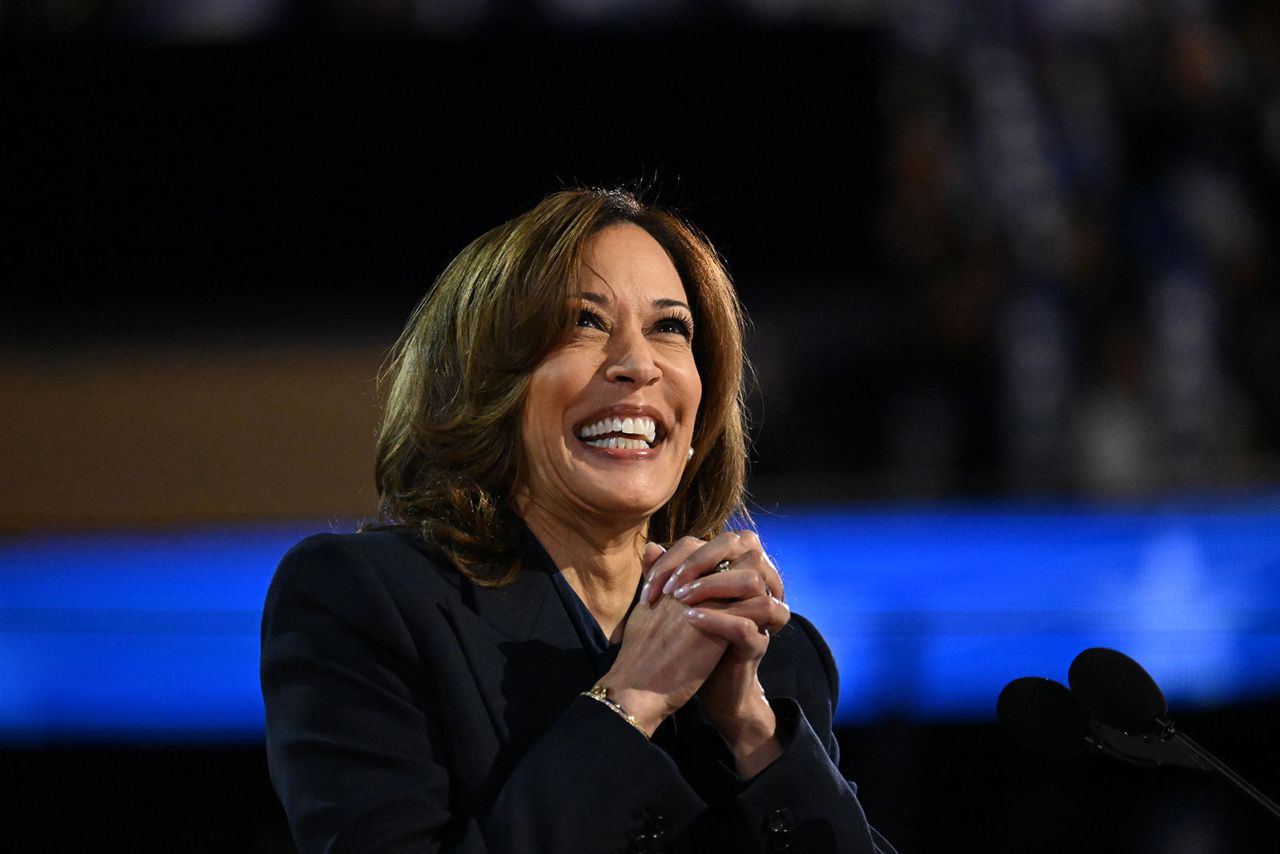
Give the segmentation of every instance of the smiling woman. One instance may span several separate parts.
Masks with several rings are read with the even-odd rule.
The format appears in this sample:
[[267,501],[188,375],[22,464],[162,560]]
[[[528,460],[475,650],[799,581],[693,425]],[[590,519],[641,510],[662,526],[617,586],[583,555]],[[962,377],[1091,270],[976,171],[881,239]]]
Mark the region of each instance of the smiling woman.
[[478,238],[450,264],[412,316],[388,369],[389,389],[377,464],[381,520],[358,534],[309,537],[284,556],[268,594],[263,621],[262,675],[272,776],[301,851],[516,851],[520,852],[753,850],[892,851],[867,824],[850,783],[841,778],[831,724],[839,684],[830,652],[811,624],[788,611],[779,574],[746,522],[742,501],[745,474],[742,315],[729,279],[710,245],[680,219],[617,191],[567,191]]
[[515,490],[515,511],[543,542],[556,537],[553,531],[574,528],[587,518],[595,528],[623,533],[644,530],[648,520],[671,500],[687,465],[703,389],[692,348],[693,322],[679,274],[661,246],[641,227],[625,224],[609,226],[588,240],[581,281],[578,322],[568,339],[544,358],[532,373],[520,422],[521,443],[525,464]]
[[688,533],[713,537],[730,517],[746,518],[742,503],[746,453],[742,398],[743,316],[731,283],[711,246],[683,221],[667,212],[642,206],[628,194],[616,192],[558,192],[529,212],[482,235],[454,258],[411,317],[387,371],[390,388],[379,444],[377,473],[382,520],[415,526],[477,584],[508,582],[517,570],[522,528],[510,503],[528,448],[520,439],[520,411],[545,360],[561,363],[559,350],[578,350],[592,341],[607,341],[614,285],[591,270],[600,242],[650,249],[645,264],[666,264],[668,292],[653,294],[662,301],[677,293],[683,308],[663,305],[661,331],[681,322],[664,316],[680,310],[691,334],[696,312],[699,330],[681,343],[702,371],[703,396],[683,441],[696,452],[670,500],[649,519],[650,536],[661,543]]

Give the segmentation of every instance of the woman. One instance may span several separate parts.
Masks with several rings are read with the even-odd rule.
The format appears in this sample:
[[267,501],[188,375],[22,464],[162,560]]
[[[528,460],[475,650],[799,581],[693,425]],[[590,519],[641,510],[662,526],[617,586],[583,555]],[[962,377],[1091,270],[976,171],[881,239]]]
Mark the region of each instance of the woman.
[[813,626],[784,605],[782,581],[752,531],[727,529],[745,516],[742,316],[729,280],[711,247],[681,221],[621,192],[566,191],[477,239],[451,263],[413,315],[397,347],[377,457],[381,524],[358,534],[309,537],[284,556],[268,594],[263,621],[262,675],[271,774],[301,851],[558,852],[772,850],[873,852],[893,850],[867,825],[851,785],[840,777],[831,723],[838,685],[830,653]]

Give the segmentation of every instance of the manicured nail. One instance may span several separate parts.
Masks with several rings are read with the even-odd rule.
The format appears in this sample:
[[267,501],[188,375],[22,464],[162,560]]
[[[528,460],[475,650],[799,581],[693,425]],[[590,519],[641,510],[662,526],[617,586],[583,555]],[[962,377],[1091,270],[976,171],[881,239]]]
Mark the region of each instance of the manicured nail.
[[683,563],[669,578],[663,588],[663,594],[669,594],[674,590],[678,582],[678,578],[684,567]]
[[701,620],[706,618],[705,614],[695,608],[690,608],[685,611],[686,618],[693,620]]
[[682,599],[701,585],[701,581],[696,581],[690,584],[681,586],[675,590],[673,594],[675,598]]
[[648,595],[650,587],[649,581],[646,581],[642,587],[639,596],[639,601],[648,603]]

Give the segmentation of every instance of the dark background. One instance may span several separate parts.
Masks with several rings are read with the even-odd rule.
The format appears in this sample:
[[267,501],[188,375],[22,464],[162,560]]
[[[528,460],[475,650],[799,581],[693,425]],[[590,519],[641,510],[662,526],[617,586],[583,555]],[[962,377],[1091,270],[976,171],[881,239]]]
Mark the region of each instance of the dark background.
[[[31,285],[20,292],[19,311],[5,314],[8,334],[80,336],[86,334],[173,335],[212,329],[223,333],[312,334],[316,326],[395,333],[436,272],[472,238],[563,186],[626,185],[683,211],[709,233],[742,276],[748,300],[764,276],[809,280],[872,265],[871,227],[881,145],[875,112],[877,39],[867,34],[708,32],[523,35],[503,30],[481,41],[428,39],[301,40],[248,45],[173,47],[11,45],[3,60],[8,115],[22,117],[6,130],[7,207],[14,218],[11,270]],[[832,171],[828,164],[845,160],[872,168]],[[353,283],[377,284],[376,292],[352,292]],[[69,300],[74,285],[92,286]]]
[[572,26],[534,6],[501,6],[467,32],[443,34],[341,10],[277,13],[273,27],[248,39],[168,41],[105,4],[79,37],[41,32],[26,4],[13,4],[3,57],[5,269],[13,290],[0,330],[10,342],[179,342],[191,339],[391,339],[435,274],[472,237],[564,185],[627,185],[688,215],[725,255],[755,322],[757,487],[761,499],[1032,494],[1136,494],[1272,482],[1280,473],[1280,308],[1272,243],[1280,186],[1280,109],[1274,16],[1261,4],[1231,4],[1214,21],[1153,14],[1112,32],[1056,32],[1037,19],[1005,21],[981,4],[943,47],[913,48],[892,16],[838,26],[803,20],[767,25],[724,9],[688,20]]
[[[663,4],[582,20],[549,4],[494,3],[452,25],[429,4],[269,4],[274,12],[230,32],[169,23],[156,4],[6,2],[0,6],[0,216],[1,337],[12,349],[264,341],[390,341],[435,274],[471,238],[563,186],[624,184],[688,215],[724,253],[753,320],[756,502],[1058,496],[1111,497],[1257,488],[1280,479],[1280,303],[1274,283],[1280,171],[1280,38],[1268,3],[1227,3],[1185,17],[1160,5],[1083,24],[1018,5],[971,4],[948,11],[840,16],[823,3],[798,4],[805,14],[753,16],[746,6]],[[1280,824],[1206,774],[1082,761],[1056,768],[1012,748],[991,724],[887,722],[842,732],[845,771],[859,782],[868,815],[902,851],[1277,851]],[[257,746],[78,746],[0,753],[8,834],[34,850],[285,851],[290,843]],[[1266,792],[1280,791],[1266,734],[1280,708],[1266,703],[1181,717],[1184,728]]]
[[[860,801],[875,826],[902,852],[949,851],[1020,852],[1173,852],[1265,854],[1280,845],[1280,826],[1274,818],[1219,778],[1191,770],[1132,767],[1089,756],[1067,763],[1044,761],[1012,745],[994,725],[889,723],[836,731],[844,752],[842,770],[859,784]],[[272,854],[293,850],[284,816],[270,786],[263,750],[253,746],[203,747],[136,747],[9,750],[0,755],[0,766],[10,787],[5,804],[7,838],[26,850],[59,851],[238,852]],[[1280,782],[1268,733],[1280,710],[1275,703],[1180,717],[1181,727],[1260,789],[1273,794]]]

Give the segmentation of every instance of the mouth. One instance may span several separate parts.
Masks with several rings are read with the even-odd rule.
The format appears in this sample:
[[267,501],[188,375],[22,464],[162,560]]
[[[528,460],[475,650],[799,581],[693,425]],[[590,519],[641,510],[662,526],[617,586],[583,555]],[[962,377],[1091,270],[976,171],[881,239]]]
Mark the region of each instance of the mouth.
[[660,419],[649,413],[629,412],[614,412],[595,415],[574,427],[574,435],[581,441],[589,446],[608,450],[647,450],[660,445],[666,435],[666,429]]

